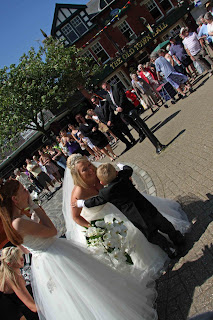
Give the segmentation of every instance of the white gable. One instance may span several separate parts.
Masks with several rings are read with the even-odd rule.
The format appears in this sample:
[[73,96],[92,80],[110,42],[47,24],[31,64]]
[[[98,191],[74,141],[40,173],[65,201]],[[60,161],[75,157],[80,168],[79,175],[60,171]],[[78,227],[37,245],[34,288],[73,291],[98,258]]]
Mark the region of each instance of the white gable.
[[59,18],[62,23],[66,18],[65,17],[59,9],[58,14],[58,20]]
[[66,8],[62,8],[61,10],[66,17],[67,18],[71,16],[71,12]]
[[56,23],[56,27],[60,25],[61,23],[59,19],[57,19]]

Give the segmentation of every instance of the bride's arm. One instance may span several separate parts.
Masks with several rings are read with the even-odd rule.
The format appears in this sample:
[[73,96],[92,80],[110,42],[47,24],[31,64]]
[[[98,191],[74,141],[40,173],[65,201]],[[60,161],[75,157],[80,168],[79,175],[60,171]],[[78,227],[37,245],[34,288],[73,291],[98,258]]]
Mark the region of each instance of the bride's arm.
[[[84,227],[89,227],[90,225],[91,224],[80,215],[81,213],[82,208],[72,207],[71,205],[71,212],[73,220],[78,224]],[[76,200],[81,199],[81,194],[80,190],[75,190],[77,189],[73,190],[71,197],[71,203],[69,204],[76,202]]]

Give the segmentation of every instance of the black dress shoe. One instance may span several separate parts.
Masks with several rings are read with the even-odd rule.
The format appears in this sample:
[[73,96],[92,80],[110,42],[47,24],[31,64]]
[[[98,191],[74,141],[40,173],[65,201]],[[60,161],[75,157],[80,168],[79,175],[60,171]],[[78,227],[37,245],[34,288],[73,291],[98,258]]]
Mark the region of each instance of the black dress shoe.
[[166,253],[170,259],[173,259],[177,257],[178,256],[178,252],[175,248],[169,247],[171,248],[165,248],[163,249]]
[[165,150],[166,146],[165,145],[161,145],[156,148],[156,153],[159,154],[164,150]]

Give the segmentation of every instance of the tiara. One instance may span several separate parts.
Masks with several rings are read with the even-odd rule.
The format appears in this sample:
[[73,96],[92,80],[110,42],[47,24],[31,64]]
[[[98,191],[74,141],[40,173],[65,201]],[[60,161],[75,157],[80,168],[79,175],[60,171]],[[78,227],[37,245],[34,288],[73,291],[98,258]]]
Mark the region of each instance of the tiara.
[[73,168],[78,160],[83,158],[83,157],[82,155],[78,153],[79,154],[74,154],[69,157],[68,160],[69,165],[68,166],[70,169]]

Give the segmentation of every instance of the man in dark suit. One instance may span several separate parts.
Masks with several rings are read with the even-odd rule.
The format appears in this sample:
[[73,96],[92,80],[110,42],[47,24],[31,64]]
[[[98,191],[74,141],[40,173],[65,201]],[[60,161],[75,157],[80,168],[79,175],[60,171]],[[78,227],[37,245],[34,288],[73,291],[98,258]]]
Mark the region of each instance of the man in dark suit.
[[[91,98],[91,102],[95,105],[95,107],[94,111],[98,117],[100,121],[107,125],[115,136],[117,136],[122,142],[126,144],[126,150],[130,149],[136,142],[136,141],[133,137],[129,129],[126,124],[122,121],[120,117],[114,114],[114,112],[109,106],[108,102],[105,100],[100,100],[97,96],[93,95]],[[131,142],[131,143],[126,139],[124,135],[127,135]]]
[[138,116],[133,104],[128,100],[123,89],[118,85],[110,86],[110,84],[105,82],[101,85],[103,89],[108,92],[106,99],[112,109],[118,112],[123,120],[129,124],[138,132],[140,140],[140,142],[142,142],[146,136],[147,136],[151,143],[155,146],[157,155],[158,153],[159,155],[164,148],[165,148],[155,136],[142,119]]
[[119,112],[118,113],[123,121],[124,120],[127,124],[129,124],[138,132],[140,141],[141,142],[144,140],[145,136],[144,132],[142,130],[132,119],[129,115],[129,113],[134,107],[134,106],[127,98],[122,88],[116,84],[117,85],[111,86],[110,85],[110,84],[106,82],[102,84],[103,91],[104,90],[108,92],[106,99],[113,111]]
[[[99,166],[97,170],[97,176],[102,184],[106,187],[100,190],[99,191],[99,195],[91,198],[84,201],[83,205],[89,208],[100,205],[105,204],[109,202],[116,206],[138,229],[142,231],[147,238],[149,242],[158,245],[172,258],[177,255],[177,252],[173,251],[173,247],[159,231],[160,231],[168,235],[175,245],[181,245],[184,241],[184,237],[180,232],[175,230],[174,226],[165,218],[161,214],[134,186],[130,179],[134,170],[128,166],[123,166],[123,170],[117,172],[113,165],[106,163]],[[77,202],[77,206],[82,206],[82,202]]]

